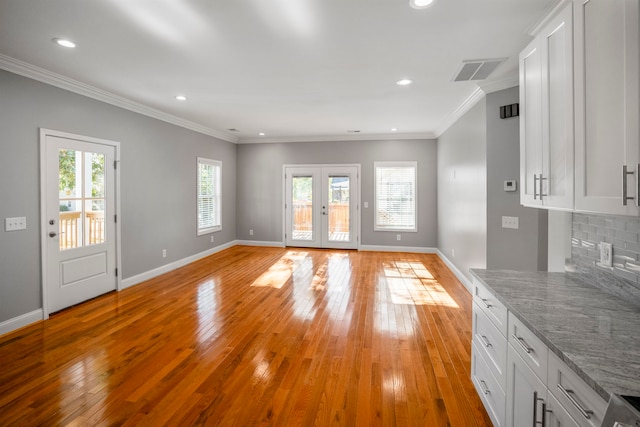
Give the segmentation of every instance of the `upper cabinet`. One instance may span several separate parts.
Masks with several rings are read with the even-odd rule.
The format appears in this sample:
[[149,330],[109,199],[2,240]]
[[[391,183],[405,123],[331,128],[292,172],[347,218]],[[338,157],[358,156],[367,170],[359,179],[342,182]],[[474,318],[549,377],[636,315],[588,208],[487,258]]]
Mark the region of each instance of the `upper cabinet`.
[[626,215],[640,215],[640,161],[639,104],[640,100],[639,81],[639,35],[638,31],[639,13],[637,0],[574,0],[575,42],[575,153],[576,159],[575,210]]
[[573,83],[573,26],[572,5],[568,4],[564,9],[544,25],[535,38],[520,55],[520,110],[521,203],[528,206],[543,207],[569,210],[573,209],[574,169],[574,161],[573,108],[574,104]]

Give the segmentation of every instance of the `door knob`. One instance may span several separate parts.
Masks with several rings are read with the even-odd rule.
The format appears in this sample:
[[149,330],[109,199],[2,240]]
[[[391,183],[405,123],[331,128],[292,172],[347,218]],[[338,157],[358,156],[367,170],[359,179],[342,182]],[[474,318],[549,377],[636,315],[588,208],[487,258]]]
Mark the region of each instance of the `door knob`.
[[52,231],[52,232],[49,233],[49,237],[53,238],[54,237],[58,234],[57,233]]

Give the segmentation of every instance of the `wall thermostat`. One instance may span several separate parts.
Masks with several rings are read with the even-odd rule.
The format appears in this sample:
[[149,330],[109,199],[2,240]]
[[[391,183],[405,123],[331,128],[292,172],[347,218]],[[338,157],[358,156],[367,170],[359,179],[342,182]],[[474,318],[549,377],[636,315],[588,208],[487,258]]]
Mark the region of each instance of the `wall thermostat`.
[[517,181],[515,180],[505,180],[504,183],[504,191],[509,192],[513,192],[517,190]]

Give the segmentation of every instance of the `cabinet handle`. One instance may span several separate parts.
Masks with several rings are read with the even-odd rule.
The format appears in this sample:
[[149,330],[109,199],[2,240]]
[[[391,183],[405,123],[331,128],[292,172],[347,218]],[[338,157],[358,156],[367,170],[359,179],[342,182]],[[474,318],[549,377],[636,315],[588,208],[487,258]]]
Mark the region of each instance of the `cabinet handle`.
[[636,173],[633,171],[628,171],[628,169],[627,165],[623,165],[622,170],[622,198],[623,206],[627,206],[627,201],[630,200],[635,200],[636,198],[628,196],[628,182],[627,184],[628,179],[627,175],[633,175]]
[[636,206],[640,207],[640,164],[636,164],[636,172],[637,170],[636,177],[636,199],[635,197],[636,202]]
[[557,387],[566,398],[576,407],[583,417],[587,419],[591,419],[591,417],[594,413],[591,409],[584,409],[574,396],[574,391],[570,389],[566,389],[560,384],[558,384]]
[[[544,427],[546,426],[546,419],[545,415],[546,411],[546,404],[542,398],[538,398],[538,394],[537,391],[534,391],[533,396],[533,427],[537,427],[538,424],[540,424]],[[537,413],[538,401],[542,401],[542,420],[540,421],[537,420]]]
[[490,390],[484,380],[480,380],[480,382],[483,394],[485,394],[486,395],[491,393]]
[[484,303],[486,307],[487,308],[491,308],[492,306],[493,305],[489,304],[487,299],[482,299],[482,300]]
[[491,347],[492,345],[489,341],[486,336],[482,335],[481,336],[481,340],[482,340],[485,347]]
[[538,179],[537,174],[534,174],[534,192],[533,199],[536,200],[537,200],[537,181]]
[[524,339],[525,338],[519,337],[515,334],[512,335],[512,337],[517,340],[516,341],[528,354],[532,352],[534,349],[529,346],[528,345]]

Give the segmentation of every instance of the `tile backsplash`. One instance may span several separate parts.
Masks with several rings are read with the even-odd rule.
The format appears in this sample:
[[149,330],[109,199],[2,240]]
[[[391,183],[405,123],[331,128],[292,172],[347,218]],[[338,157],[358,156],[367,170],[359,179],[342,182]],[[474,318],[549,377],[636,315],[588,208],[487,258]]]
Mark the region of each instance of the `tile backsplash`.
[[[630,217],[574,213],[572,223],[572,234],[571,263],[567,265],[567,270],[576,274],[583,280],[608,292],[632,301],[640,306],[640,218]],[[600,242],[610,243],[613,247],[613,267],[600,265]]]

